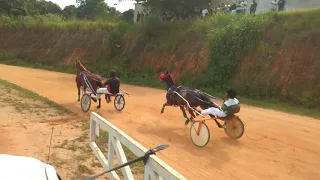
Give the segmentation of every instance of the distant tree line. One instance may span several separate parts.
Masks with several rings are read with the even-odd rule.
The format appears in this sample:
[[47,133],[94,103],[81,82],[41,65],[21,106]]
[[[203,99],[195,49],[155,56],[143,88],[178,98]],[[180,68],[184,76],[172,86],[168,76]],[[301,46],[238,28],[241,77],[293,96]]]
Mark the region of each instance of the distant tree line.
[[200,10],[201,10],[208,7],[212,1],[213,0],[135,0],[136,2],[144,4],[144,6],[148,7],[151,11],[152,15],[154,13],[162,14],[163,13],[168,13],[175,14],[175,16],[182,18],[187,18],[191,16],[195,16],[199,15]]
[[123,13],[119,12],[113,7],[108,6],[103,0],[75,0],[78,6],[72,5],[67,6],[63,9],[56,4],[50,1],[40,0],[0,0],[0,15],[13,16],[34,16],[39,15],[54,14],[58,15],[63,16],[68,20],[80,19],[93,20],[100,20],[111,21],[115,22],[116,21],[123,20],[131,22],[133,18],[133,11],[132,9]]

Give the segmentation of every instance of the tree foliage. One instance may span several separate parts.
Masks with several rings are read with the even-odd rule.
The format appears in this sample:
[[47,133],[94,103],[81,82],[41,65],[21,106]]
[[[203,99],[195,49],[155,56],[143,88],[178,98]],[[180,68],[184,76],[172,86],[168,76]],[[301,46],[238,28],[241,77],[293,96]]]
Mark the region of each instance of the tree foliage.
[[114,8],[109,6],[102,0],[75,0],[79,7],[73,5],[67,6],[62,10],[58,5],[50,1],[42,0],[0,0],[0,15],[15,16],[30,16],[50,14],[56,14],[64,16],[67,19],[72,19],[76,18],[92,20],[97,20],[116,21],[120,20],[121,13]]
[[78,9],[78,16],[79,18],[83,18],[93,20],[99,19],[111,21],[116,21],[120,19],[120,12],[115,9],[116,8],[110,7],[103,1],[105,0],[76,0],[79,6]]
[[134,14],[134,10],[132,9],[130,9],[122,13],[121,18],[123,20],[129,23],[132,23],[133,22]]
[[35,7],[39,10],[39,13],[43,15],[44,14],[60,14],[62,10],[61,10],[60,6],[50,1],[49,2],[44,0],[39,0],[35,3]]
[[143,0],[136,0],[137,2],[141,2],[146,6],[151,8],[154,13],[154,11],[163,12],[171,12],[182,15],[186,15],[186,16],[194,14],[199,13],[200,9],[204,8],[208,8],[209,4],[212,0],[147,0],[149,1]]
[[62,14],[68,19],[75,19],[77,16],[77,9],[75,5],[70,5],[68,6],[67,6],[63,9]]
[[2,14],[16,16],[23,16],[37,14],[39,13],[39,10],[37,10],[36,5],[37,1],[35,0],[1,0],[0,3],[0,13]]

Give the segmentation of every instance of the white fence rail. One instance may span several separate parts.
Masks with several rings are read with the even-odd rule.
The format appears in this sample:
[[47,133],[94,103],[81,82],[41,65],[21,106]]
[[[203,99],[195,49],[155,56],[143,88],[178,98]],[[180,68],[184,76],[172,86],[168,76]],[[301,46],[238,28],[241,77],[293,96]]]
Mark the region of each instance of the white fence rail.
[[[106,120],[97,114],[91,111],[90,120],[90,146],[101,164],[105,168],[103,169],[107,170],[114,167],[114,161],[115,159],[114,154],[116,154],[117,160],[120,164],[126,163],[127,159],[123,149],[122,144],[124,145],[137,156],[143,156],[148,149],[144,147],[122,131]],[[151,155],[144,168],[144,180],[157,180],[161,179],[168,180],[182,180],[187,178],[184,177],[165,163],[156,156],[155,155]],[[103,127],[109,134],[108,147],[108,160],[104,155],[99,148],[95,142],[96,136],[99,136],[99,127]],[[133,180],[134,178],[129,165],[121,169],[125,180]],[[116,179],[120,179],[116,172],[112,171],[111,173],[108,173],[108,177],[112,180]]]

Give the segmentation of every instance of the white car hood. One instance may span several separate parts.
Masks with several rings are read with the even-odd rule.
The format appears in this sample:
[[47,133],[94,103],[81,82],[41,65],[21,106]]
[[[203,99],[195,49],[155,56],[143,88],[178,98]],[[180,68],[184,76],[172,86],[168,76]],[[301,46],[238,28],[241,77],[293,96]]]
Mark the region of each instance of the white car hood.
[[56,171],[54,167],[48,164],[43,163],[40,161],[36,159],[29,157],[20,156],[16,156],[4,154],[0,154],[0,180],[59,180]]

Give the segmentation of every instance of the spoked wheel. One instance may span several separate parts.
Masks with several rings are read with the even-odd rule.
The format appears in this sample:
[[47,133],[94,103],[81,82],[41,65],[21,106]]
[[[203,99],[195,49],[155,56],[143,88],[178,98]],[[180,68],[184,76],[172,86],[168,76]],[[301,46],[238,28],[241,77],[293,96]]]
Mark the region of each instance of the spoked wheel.
[[120,111],[124,109],[125,105],[125,100],[123,95],[119,95],[119,94],[115,96],[114,101],[114,106],[116,110]]
[[202,123],[200,128],[199,135],[197,133],[200,123],[199,121],[194,121],[192,125],[191,124],[190,132],[190,136],[194,144],[199,147],[203,147],[208,144],[210,137],[210,132],[208,127],[204,122]]
[[226,134],[231,138],[234,139],[239,139],[244,133],[244,125],[242,121],[241,122],[240,118],[235,116],[236,117],[234,117],[226,122],[225,121],[226,128],[224,129]]
[[81,108],[83,112],[88,112],[90,110],[91,104],[91,98],[89,94],[84,94],[81,99]]

